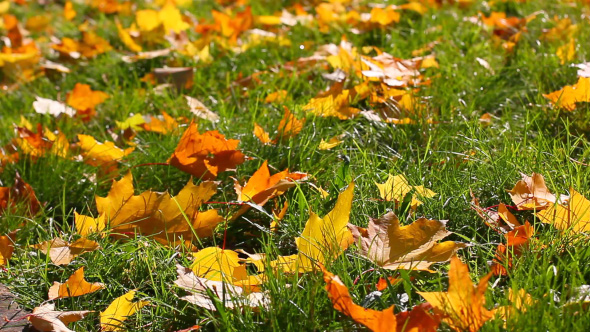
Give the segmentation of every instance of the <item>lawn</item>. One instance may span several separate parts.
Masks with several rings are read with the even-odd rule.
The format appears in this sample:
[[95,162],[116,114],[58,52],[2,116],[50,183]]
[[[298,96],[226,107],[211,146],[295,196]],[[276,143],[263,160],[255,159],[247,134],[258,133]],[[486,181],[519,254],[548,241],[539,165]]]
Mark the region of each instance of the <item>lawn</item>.
[[40,331],[358,331],[587,331],[590,326],[589,212],[590,178],[590,1],[509,0],[407,0],[369,1],[165,0],[143,1],[99,0],[56,1],[0,0],[0,233],[0,283],[7,286],[20,306],[34,312],[25,317]]

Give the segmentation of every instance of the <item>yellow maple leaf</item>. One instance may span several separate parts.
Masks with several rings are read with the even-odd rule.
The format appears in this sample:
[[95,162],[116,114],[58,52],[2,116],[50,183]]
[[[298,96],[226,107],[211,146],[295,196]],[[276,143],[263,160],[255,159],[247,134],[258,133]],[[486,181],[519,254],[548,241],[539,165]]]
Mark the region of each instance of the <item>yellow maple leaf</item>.
[[150,302],[148,301],[144,301],[132,302],[136,292],[135,290],[132,290],[114,300],[104,311],[100,313],[100,322],[102,331],[120,331],[124,329],[124,321],[130,316],[134,314]]

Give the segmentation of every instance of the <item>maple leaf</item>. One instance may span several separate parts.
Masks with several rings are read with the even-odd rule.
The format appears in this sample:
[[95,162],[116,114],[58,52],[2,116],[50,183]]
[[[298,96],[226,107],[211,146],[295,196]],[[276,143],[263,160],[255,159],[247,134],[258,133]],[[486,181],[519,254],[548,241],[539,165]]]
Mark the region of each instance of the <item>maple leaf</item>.
[[337,136],[333,137],[326,142],[323,138],[318,146],[318,150],[329,150],[339,145],[344,141],[341,140],[341,136]]
[[560,90],[547,94],[543,94],[543,96],[551,101],[551,103],[555,105],[555,107],[562,108],[569,111],[574,111],[576,108],[576,103],[583,102],[590,102],[590,78],[586,77],[579,77],[577,83],[571,86],[566,86]]
[[296,136],[302,129],[306,119],[297,119],[289,110],[285,105],[284,108],[285,113],[279,124],[277,130],[277,134],[275,138],[271,141],[269,134],[261,127],[255,123],[254,135],[264,144],[276,144],[281,141],[283,141]]
[[100,322],[102,331],[120,331],[124,329],[124,321],[130,316],[134,314],[150,302],[148,301],[144,301],[132,302],[136,292],[135,290],[132,290],[114,300],[104,311],[100,313]]
[[492,209],[488,208],[485,209],[480,206],[479,201],[474,195],[473,192],[470,192],[472,199],[471,206],[484,221],[487,226],[502,233],[508,232],[521,225],[514,215],[508,210],[505,204],[501,203],[498,206],[498,211],[493,211]]
[[63,13],[64,17],[67,21],[71,21],[72,20],[76,17],[77,13],[74,9],[71,1],[66,1],[66,2],[64,5]]
[[492,275],[491,273],[481,278],[477,286],[473,286],[469,273],[468,266],[462,262],[458,257],[454,256],[451,260],[451,265],[449,273],[449,287],[447,292],[416,292],[435,308],[435,312],[443,316],[443,320],[455,331],[466,331],[475,332],[479,330],[485,322],[491,319],[494,315],[494,311],[487,310],[484,306],[485,302],[485,292],[488,285],[488,281]]
[[264,101],[266,103],[275,103],[279,104],[285,102],[285,99],[286,101],[288,95],[288,91],[286,90],[281,90],[274,92],[267,95]]
[[21,116],[21,124],[25,127],[16,127],[15,129],[18,136],[13,141],[18,147],[21,152],[33,158],[33,159],[44,156],[47,153],[59,156],[64,158],[67,156],[69,149],[69,142],[63,133],[59,130],[55,133],[46,128],[42,132],[41,128],[41,124],[38,124],[36,133],[32,131],[32,125]]
[[511,268],[513,265],[513,257],[519,257],[527,247],[530,239],[534,234],[534,229],[527,220],[525,224],[516,227],[505,235],[506,239],[506,244],[502,244],[498,245],[493,263],[491,268],[494,275],[507,275],[507,271],[506,267]]
[[550,205],[547,209],[541,211],[536,214],[542,222],[552,224],[557,229],[561,231],[570,231],[576,233],[586,232],[590,231],[590,201],[581,194],[572,188],[570,188],[570,199],[565,205],[559,204]]
[[202,102],[195,98],[187,96],[184,96],[190,109],[190,112],[200,118],[215,122],[219,121],[219,116],[213,112],[208,108]]
[[6,265],[8,261],[12,256],[14,249],[14,242],[17,230],[16,230],[8,234],[0,236],[0,268]]
[[74,272],[68,279],[65,283],[54,282],[53,286],[49,288],[48,295],[48,299],[51,300],[59,298],[74,297],[85,295],[99,290],[105,288],[104,284],[100,283],[91,283],[87,282],[84,278],[84,268],[82,267]]
[[311,99],[303,108],[303,109],[319,116],[328,117],[336,117],[342,120],[350,119],[356,116],[361,111],[358,109],[350,106],[351,102],[359,101],[366,98],[369,94],[369,87],[365,82],[350,89],[341,90],[340,88],[331,89],[326,96],[321,95]]
[[250,290],[259,291],[259,286],[263,281],[263,277],[258,275],[249,275],[247,271],[246,266],[238,256],[236,251],[214,247],[208,247],[192,254],[194,259],[191,269],[197,277],[203,278],[214,281],[221,281]]
[[270,303],[267,293],[255,292],[246,293],[242,287],[237,286],[221,281],[197,277],[192,270],[177,264],[177,270],[178,278],[174,283],[181,288],[191,293],[187,296],[182,297],[182,299],[212,311],[216,311],[215,300],[221,302],[223,306],[230,309],[247,306],[256,308],[259,307],[268,307]]
[[[518,181],[514,187],[514,188],[509,191],[512,200],[519,210],[538,210],[543,209],[557,202],[556,196],[551,193],[547,187],[543,176],[537,173],[533,173],[530,177],[522,173],[522,180]],[[568,197],[561,197],[562,201]]]
[[22,179],[18,171],[15,175],[14,185],[11,187],[0,187],[0,215],[7,209],[15,210],[20,202],[25,203],[26,211],[28,215],[33,216],[37,214],[41,206],[32,187]]
[[77,110],[77,115],[85,121],[87,121],[95,115],[95,107],[104,102],[108,98],[108,94],[101,91],[93,91],[90,86],[86,84],[76,83],[74,89],[67,94],[66,99],[67,104]]
[[405,197],[410,191],[414,190],[414,194],[412,196],[411,205],[412,209],[424,203],[417,199],[421,197],[429,198],[433,197],[437,194],[429,189],[425,188],[422,186],[410,186],[407,180],[403,174],[393,176],[390,173],[386,182],[382,184],[376,183],[380,193],[380,197],[386,201],[393,201],[397,204],[403,201]]
[[109,51],[112,49],[111,45],[104,39],[89,31],[83,31],[81,40],[75,40],[70,38],[64,37],[59,44],[53,44],[51,47],[60,53],[60,55],[68,58],[77,59],[81,57],[90,58]]
[[422,217],[409,225],[401,226],[398,218],[392,211],[378,219],[371,219],[367,230],[354,225],[348,225],[355,240],[360,246],[360,255],[367,258],[376,264],[384,268],[393,270],[402,269],[428,270],[432,263],[448,261],[460,248],[464,248],[467,244],[450,241],[439,243],[437,242],[452,233],[445,228],[445,221],[431,220]]
[[179,127],[179,123],[171,116],[167,112],[162,111],[162,116],[154,116],[144,117],[145,122],[140,126],[145,130],[163,134],[167,134],[175,131]]
[[329,272],[324,266],[320,264],[329,297],[335,309],[350,317],[355,321],[365,326],[375,332],[381,332],[394,331],[398,332],[407,331],[415,331],[434,332],[440,323],[440,319],[439,315],[428,313],[429,305],[420,305],[415,307],[409,312],[404,312],[394,315],[394,305],[382,311],[365,308],[359,305],[355,304],[346,285],[341,281],[339,277]]
[[225,136],[216,131],[208,131],[200,135],[196,123],[192,122],[183,134],[177,147],[172,155],[168,160],[171,165],[198,178],[209,180],[213,179],[220,173],[228,170],[232,170],[238,165],[245,161],[246,156],[237,149],[240,140],[226,140]]
[[76,115],[76,110],[67,106],[66,104],[53,100],[36,96],[36,100],[33,104],[33,107],[37,113],[44,114],[49,114],[56,117],[62,114],[68,115],[68,116],[72,117]]
[[305,180],[308,174],[299,172],[289,173],[288,169],[271,176],[268,166],[268,161],[265,160],[258,170],[253,174],[244,187],[241,186],[237,180],[234,180],[234,187],[239,200],[242,202],[252,202],[260,206],[262,206],[270,199],[283,194],[288,189],[297,185],[297,180]]
[[333,209],[325,216],[321,218],[316,214],[312,212],[300,236],[295,239],[299,254],[280,258],[273,264],[287,265],[291,264],[288,270],[304,272],[312,271],[316,265],[316,262],[322,263],[335,258],[353,242],[352,234],[346,226],[348,224],[354,191],[354,183],[351,183],[339,196]]
[[74,332],[67,327],[68,324],[80,320],[93,311],[72,311],[64,312],[55,310],[55,304],[51,303],[46,303],[34,309],[32,313],[27,318],[36,330],[46,332]]
[[54,238],[54,239],[34,245],[32,247],[46,253],[54,264],[59,265],[67,265],[76,257],[84,253],[96,250],[100,247],[98,243],[94,241],[85,238],[81,238],[71,243],[69,243],[60,238]]
[[157,241],[163,244],[175,246],[180,239],[184,239],[185,243],[189,244],[194,237],[204,237],[211,236],[214,229],[224,219],[214,210],[200,211],[201,205],[215,194],[218,183],[206,181],[196,186],[190,181],[176,196],[172,197],[167,193],[160,193],[152,191],[146,191],[138,195],[134,195],[133,179],[132,174],[128,174],[118,181],[114,181],[107,197],[95,197],[99,218],[94,218],[76,214],[75,224],[78,232],[82,235],[94,232],[100,232],[108,226],[111,230],[126,234],[138,233],[147,236],[151,236]]
[[121,161],[126,156],[130,154],[135,149],[134,147],[128,148],[124,150],[117,147],[113,142],[107,141],[103,143],[99,142],[93,137],[88,135],[78,134],[77,136],[79,141],[78,145],[83,150],[84,162],[92,166],[102,167],[106,173],[116,167],[117,162]]

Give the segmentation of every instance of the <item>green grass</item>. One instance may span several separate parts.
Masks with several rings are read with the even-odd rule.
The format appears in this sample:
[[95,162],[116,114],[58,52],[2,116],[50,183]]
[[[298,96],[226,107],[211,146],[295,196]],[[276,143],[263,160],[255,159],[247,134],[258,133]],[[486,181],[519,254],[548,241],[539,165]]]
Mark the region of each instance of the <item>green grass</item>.
[[[244,183],[265,159],[274,171],[286,169],[310,173],[312,183],[331,192],[325,200],[306,182],[277,199],[289,202],[289,210],[276,235],[269,232],[270,218],[253,210],[227,225],[226,248],[269,254],[273,257],[296,253],[295,242],[312,210],[322,216],[332,209],[340,190],[354,178],[356,185],[350,222],[366,227],[369,219],[395,209],[393,202],[381,202],[375,182],[384,182],[388,174],[405,174],[412,185],[424,185],[438,194],[409,215],[403,208],[395,210],[405,224],[420,216],[447,220],[452,239],[474,244],[458,252],[476,280],[488,273],[497,245],[504,239],[486,226],[470,207],[470,189],[481,201],[482,207],[511,202],[507,192],[520,178],[520,173],[542,173],[553,193],[567,193],[570,187],[584,194],[590,193],[589,145],[590,121],[587,102],[571,113],[553,109],[542,95],[576,82],[576,68],[560,64],[555,52],[559,44],[539,40],[543,30],[553,26],[552,16],[569,17],[580,26],[575,63],[589,61],[590,22],[580,16],[589,6],[572,6],[556,1],[543,0],[523,2],[479,2],[465,9],[447,5],[423,15],[404,11],[398,25],[355,35],[344,25],[322,34],[314,27],[294,26],[287,35],[292,47],[263,44],[238,55],[212,46],[213,63],[202,64],[180,55],[125,64],[117,53],[124,48],[118,39],[113,16],[101,14],[84,5],[74,5],[79,12],[74,22],[61,22],[61,5],[10,7],[20,20],[47,11],[55,14],[55,36],[79,36],[76,27],[87,17],[95,20],[98,34],[109,40],[116,50],[82,63],[67,63],[73,73],[51,80],[45,76],[0,95],[0,144],[5,145],[14,137],[13,123],[19,124],[21,116],[54,130],[60,128],[73,143],[77,133],[92,135],[100,141],[113,139],[108,131],[117,132],[115,121],[123,121],[132,114],[159,114],[161,109],[174,116],[191,116],[183,96],[171,90],[160,95],[138,80],[153,69],[170,63],[195,67],[194,87],[184,93],[201,100],[222,118],[217,124],[197,119],[200,131],[215,129],[232,139],[241,139],[240,149],[251,158],[232,172],[222,173],[215,201],[237,201],[231,176]],[[295,275],[267,271],[268,281],[261,287],[268,292],[272,303],[268,309],[228,309],[221,306],[213,313],[178,298],[185,293],[174,285],[177,264],[190,266],[190,253],[165,247],[146,236],[123,240],[95,237],[102,249],[79,256],[68,266],[57,266],[30,245],[53,238],[76,239],[73,212],[96,215],[94,195],[106,196],[112,181],[108,178],[89,179],[98,169],[75,160],[48,156],[33,160],[23,156],[19,162],[5,165],[0,175],[0,184],[10,187],[17,171],[33,188],[44,209],[33,218],[6,210],[0,218],[1,234],[19,228],[14,256],[0,275],[0,280],[16,294],[21,305],[31,310],[47,299],[47,291],[54,281],[64,282],[77,268],[84,266],[87,280],[106,283],[106,289],[86,296],[54,301],[59,310],[104,310],[111,301],[132,289],[138,289],[137,297],[152,302],[125,322],[130,331],[172,331],[198,324],[206,330],[241,331],[354,331],[361,327],[331,307],[320,272]],[[360,117],[348,120],[315,117],[302,110],[308,100],[330,85],[320,75],[328,71],[318,66],[299,76],[282,69],[262,76],[263,82],[244,89],[231,83],[237,79],[312,54],[321,44],[339,43],[343,33],[356,47],[375,46],[399,58],[411,58],[411,51],[440,39],[434,51],[441,68],[427,70],[432,83],[420,90],[436,123],[428,124],[423,118],[410,125],[377,124]],[[549,225],[540,223],[531,211],[515,212],[520,221],[529,220],[536,230],[535,250],[525,251],[507,277],[492,277],[487,295],[487,308],[509,304],[508,289],[526,289],[536,303],[508,323],[508,331],[585,331],[590,324],[590,315],[585,308],[563,307],[575,288],[590,283],[590,248],[585,240],[569,241]],[[376,268],[352,247],[326,267],[348,285],[356,301],[377,310],[393,305],[403,311],[424,301],[416,292],[447,290],[448,264],[436,264],[434,273],[384,270]],[[139,132],[133,140],[137,147],[120,165],[118,174],[133,173],[136,193],[148,190],[178,192],[191,177],[173,167],[143,164],[167,162],[181,136]],[[110,98],[97,108],[97,116],[86,124],[76,119],[58,119],[33,112],[34,95],[62,100],[78,81],[109,94]],[[511,54],[494,45],[488,32],[462,18],[493,10],[521,17],[543,10],[527,29]],[[272,132],[284,114],[281,105],[264,104],[265,95],[281,89],[288,90],[290,99],[284,103],[299,117],[306,117],[308,121],[298,136],[275,146],[263,146],[252,133],[255,122]],[[379,277],[399,274],[404,281],[383,291],[373,302],[368,300]],[[271,14],[291,2],[251,1],[254,15]],[[182,9],[200,18],[210,18],[210,9],[222,7],[210,0]],[[69,326],[76,331],[98,331],[98,313]],[[317,150],[319,142],[344,133],[344,142],[330,151]],[[221,245],[225,237],[222,224],[212,238],[200,239],[200,247]],[[481,331],[505,331],[501,319],[487,322]],[[489,126],[483,126],[478,119],[487,111],[495,117]],[[232,206],[210,204],[224,216],[230,214]],[[494,72],[486,69],[477,62],[478,57],[487,61]],[[371,106],[362,101],[355,106],[367,110]],[[127,27],[133,19],[121,17]],[[305,42],[312,42],[312,47],[299,48]],[[351,78],[346,87],[360,82]],[[149,5],[138,1],[138,9]],[[410,301],[400,300],[405,293]],[[199,37],[191,32],[191,41]],[[58,60],[48,52],[48,59]]]

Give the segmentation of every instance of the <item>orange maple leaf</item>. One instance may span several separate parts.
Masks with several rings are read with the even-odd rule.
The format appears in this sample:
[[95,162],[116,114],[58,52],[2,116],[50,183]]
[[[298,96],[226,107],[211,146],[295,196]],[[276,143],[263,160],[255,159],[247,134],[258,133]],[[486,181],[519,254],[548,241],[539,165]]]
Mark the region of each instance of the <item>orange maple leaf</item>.
[[286,140],[295,136],[301,131],[305,122],[305,119],[299,119],[294,116],[286,106],[284,106],[285,113],[283,117],[279,123],[277,130],[277,134],[273,140],[270,139],[270,136],[262,127],[255,123],[254,135],[264,144],[277,144],[278,142]]
[[562,108],[569,111],[574,111],[576,108],[576,103],[583,102],[590,102],[590,78],[586,77],[579,77],[578,82],[571,86],[566,86],[560,90],[547,94],[543,94],[544,97],[550,100],[552,104],[559,108]]
[[487,310],[483,305],[485,304],[485,292],[488,285],[488,281],[492,275],[491,273],[481,278],[477,286],[473,286],[469,274],[468,266],[462,262],[458,257],[454,256],[451,260],[451,265],[449,273],[449,288],[447,292],[418,292],[422,297],[434,307],[435,311],[443,316],[443,320],[455,331],[466,331],[475,332],[479,330],[485,322],[491,319],[494,315],[494,311]]
[[494,275],[507,275],[507,271],[506,267],[511,268],[513,265],[513,258],[520,256],[527,247],[530,239],[534,234],[534,229],[528,221],[523,225],[516,227],[505,235],[507,241],[506,244],[502,244],[498,245],[495,258],[491,268]]
[[245,161],[246,157],[237,147],[240,141],[232,139],[228,140],[222,134],[217,131],[208,131],[200,135],[196,123],[192,122],[182,136],[179,143],[171,157],[167,160],[171,165],[198,178],[209,180],[214,179],[220,173],[229,170],[233,170],[238,165]]
[[407,331],[414,331],[435,332],[440,322],[440,316],[436,314],[432,314],[427,311],[431,308],[428,304],[419,305],[415,307],[409,312],[404,312],[394,315],[394,305],[382,311],[368,309],[354,303],[348,289],[340,279],[339,277],[329,272],[324,266],[320,264],[329,297],[335,309],[350,317],[355,321],[365,326],[375,332],[383,332],[394,331],[398,332]]
[[76,109],[77,115],[85,121],[87,121],[95,115],[95,107],[104,102],[108,98],[108,94],[101,91],[93,91],[90,86],[86,84],[76,83],[76,84],[73,90],[67,93],[66,101],[68,105]]

